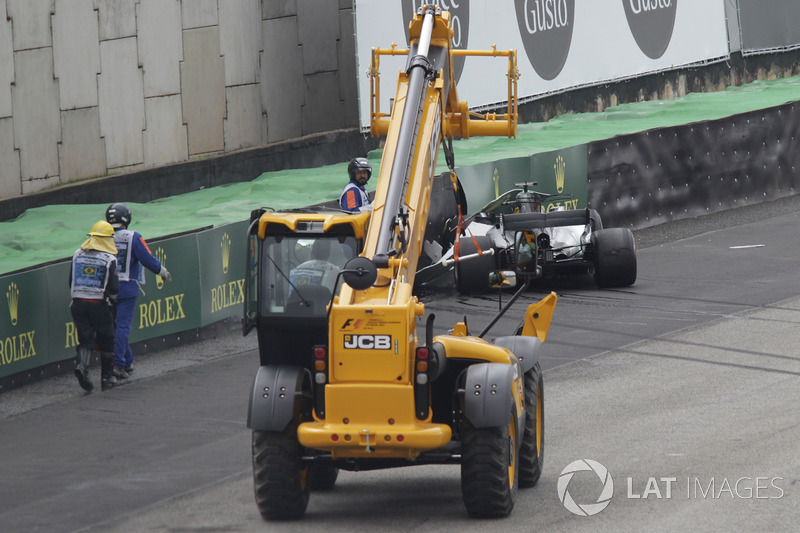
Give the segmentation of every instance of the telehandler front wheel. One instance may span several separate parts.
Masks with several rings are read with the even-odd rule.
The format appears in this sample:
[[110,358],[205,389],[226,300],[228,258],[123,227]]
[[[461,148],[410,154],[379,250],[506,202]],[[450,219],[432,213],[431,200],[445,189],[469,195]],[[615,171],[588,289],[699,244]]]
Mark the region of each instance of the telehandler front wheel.
[[468,515],[474,518],[496,518],[508,516],[514,507],[518,484],[518,449],[516,441],[516,415],[513,408],[505,425],[495,427],[475,428],[465,418],[462,428],[462,449],[461,480],[462,496]]
[[264,431],[253,431],[252,444],[255,499],[261,515],[266,520],[285,520],[301,518],[305,512],[309,498],[310,486],[308,476],[308,467],[301,464],[301,449],[297,436],[297,422],[292,422],[282,432]]
[[543,470],[544,446],[544,397],[542,372],[538,361],[534,367],[524,374],[525,400],[525,423],[523,440],[520,449],[519,483],[520,487],[534,487],[539,479]]

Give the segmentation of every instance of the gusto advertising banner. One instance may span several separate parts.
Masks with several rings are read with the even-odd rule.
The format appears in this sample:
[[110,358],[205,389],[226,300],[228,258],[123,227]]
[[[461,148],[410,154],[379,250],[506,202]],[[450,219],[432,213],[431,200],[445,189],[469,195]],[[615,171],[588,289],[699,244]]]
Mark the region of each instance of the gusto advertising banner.
[[[718,0],[510,0],[503,2],[484,0],[436,0],[436,4],[451,13],[456,49],[489,50],[495,44],[499,50],[517,49],[518,53],[519,97],[523,101],[575,87],[622,79],[696,63],[725,59],[729,56],[727,28],[724,3]],[[368,127],[370,98],[368,73],[372,47],[389,48],[394,43],[403,48],[407,47],[408,21],[425,0],[355,0],[357,70],[359,74],[360,118],[362,126]],[[507,61],[482,57],[457,58],[454,66],[461,100],[466,100],[473,109],[507,100]],[[405,56],[389,57],[381,57],[382,86],[380,108],[388,111],[398,71],[405,69]]]

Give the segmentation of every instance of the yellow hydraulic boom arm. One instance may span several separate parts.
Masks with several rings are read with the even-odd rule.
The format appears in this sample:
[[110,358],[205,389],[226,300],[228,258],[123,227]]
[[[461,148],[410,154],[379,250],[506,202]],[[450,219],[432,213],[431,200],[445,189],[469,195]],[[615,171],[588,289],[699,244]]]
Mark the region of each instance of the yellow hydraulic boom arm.
[[[310,448],[328,448],[334,459],[345,457],[417,457],[420,452],[443,447],[453,436],[449,424],[433,423],[427,404],[427,387],[417,376],[420,343],[416,334],[417,318],[424,314],[424,307],[412,293],[416,269],[422,248],[438,152],[443,140],[451,171],[453,167],[450,141],[454,136],[487,135],[516,136],[517,119],[516,89],[517,73],[514,52],[458,52],[464,54],[509,57],[507,114],[471,114],[466,103],[458,100],[453,72],[453,55],[450,14],[433,5],[423,6],[411,22],[407,69],[400,73],[390,119],[378,112],[378,56],[402,52],[396,49],[373,52],[373,95],[372,134],[386,136],[375,198],[362,253],[344,267],[344,283],[329,309],[327,354],[321,354],[328,375],[319,378],[324,385],[324,421],[318,409],[316,422],[304,422],[298,428],[299,443]],[[466,334],[465,328],[456,326],[454,336],[446,341],[455,356],[512,364],[508,351]],[[351,275],[358,270],[369,273],[366,283]],[[380,437],[381,447],[375,447],[375,437]]]
[[[332,364],[331,384],[384,373],[387,380],[410,382],[409,354],[416,348],[416,317],[424,314],[424,306],[412,295],[415,273],[422,248],[437,157],[441,143],[456,136],[485,135],[515,136],[517,123],[516,84],[518,78],[515,51],[458,52],[458,54],[508,57],[508,113],[480,115],[469,112],[466,102],[458,100],[453,69],[452,31],[450,27],[450,14],[433,5],[422,7],[410,23],[410,44],[406,71],[399,74],[393,108],[389,119],[378,110],[378,58],[382,55],[395,55],[405,52],[395,48],[373,51],[372,75],[372,135],[386,135],[376,193],[362,257],[369,259],[377,268],[377,279],[369,287],[357,289],[344,283],[330,311],[329,336]],[[397,357],[397,365],[386,364],[386,358],[379,363],[365,349],[351,350],[343,348],[356,332],[349,327],[356,323],[373,325],[373,331],[391,335],[393,356]]]
[[[521,331],[487,341],[482,337],[528,287],[530,275],[515,257],[516,272],[527,280],[480,335],[471,336],[465,320],[454,325],[447,334],[434,335],[434,316],[428,315],[423,339],[418,339],[417,326],[426,309],[412,291],[425,237],[439,148],[443,146],[453,187],[457,191],[451,139],[482,135],[516,136],[518,115],[516,52],[453,50],[450,14],[430,3],[421,7],[409,25],[409,49],[373,49],[371,133],[386,138],[371,212],[345,213],[331,208],[295,210],[289,213],[255,211],[248,234],[248,281],[245,318],[258,328],[260,365],[251,390],[248,424],[253,430],[253,467],[256,504],[265,519],[294,519],[304,514],[311,489],[333,487],[339,469],[360,470],[427,464],[461,464],[463,501],[470,517],[504,517],[513,509],[517,486],[533,486],[541,475],[543,442],[543,382],[538,353],[547,335],[557,297],[554,293],[527,308]],[[508,58],[508,99],[504,113],[475,114],[458,97],[452,62],[457,54]],[[379,57],[406,54],[406,69],[400,73],[390,116],[379,111]],[[315,284],[308,263],[326,263],[338,273],[332,288]],[[327,251],[312,261],[303,259],[304,251],[312,257],[319,243],[337,249],[339,265],[324,261]]]
[[[371,135],[386,136],[370,227],[367,237],[364,255],[373,260],[379,270],[379,278],[373,289],[357,295],[345,288],[339,303],[361,301],[376,297],[388,303],[401,285],[408,285],[405,295],[409,296],[422,246],[431,188],[440,144],[455,137],[465,138],[483,135],[516,137],[518,115],[516,51],[498,51],[495,46],[489,51],[455,50],[452,45],[452,30],[450,26],[450,13],[433,6],[425,6],[409,25],[410,49],[373,49],[370,73],[371,85]],[[459,100],[453,70],[453,57],[458,56],[508,57],[508,97],[505,112],[480,114],[469,111],[467,102]],[[380,111],[380,57],[385,55],[408,55],[407,70],[399,74],[393,108],[390,116]],[[451,146],[445,145],[446,154],[451,154]]]

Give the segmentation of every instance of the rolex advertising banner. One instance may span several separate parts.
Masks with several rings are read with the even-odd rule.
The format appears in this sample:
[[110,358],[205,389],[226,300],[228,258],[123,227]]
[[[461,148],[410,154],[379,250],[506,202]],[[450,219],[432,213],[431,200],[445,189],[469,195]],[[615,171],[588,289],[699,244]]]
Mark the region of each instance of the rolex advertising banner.
[[456,169],[467,199],[468,214],[480,211],[484,206],[505,192],[518,187],[517,184],[528,183],[530,189],[559,197],[542,203],[546,209],[562,205],[568,209],[585,208],[587,195],[587,145],[580,145],[555,151],[535,154],[530,156],[503,160]]
[[172,274],[172,281],[166,282],[145,268],[145,284],[142,285],[134,314],[130,339],[132,343],[160,336],[201,327],[201,314],[199,265],[197,243],[197,233],[158,241],[149,244],[150,250]]
[[[248,221],[242,221],[199,232],[150,242],[149,248],[171,272],[173,279],[167,283],[147,269],[134,314],[130,342],[135,343],[195,329],[229,318],[241,316],[244,296],[245,238]],[[5,297],[0,316],[0,378],[31,371],[48,364],[64,361],[68,366],[75,355],[77,336],[69,309],[70,299],[68,281],[70,259],[0,278],[0,290]],[[547,208],[562,204],[569,208],[586,207],[587,171],[587,146],[580,145],[560,150],[459,168],[457,172],[466,192],[469,212],[473,213],[520,182],[537,183],[532,189],[561,197],[544,203]]]
[[543,208],[548,211],[556,207],[563,207],[567,209],[581,209],[587,207],[587,192],[588,160],[586,144],[550,152],[534,154],[530,159],[532,181],[537,182],[534,190],[553,195],[553,199],[545,199],[542,203]]
[[[145,268],[145,282],[141,288],[134,315],[130,342],[140,342],[205,326],[228,318],[242,316],[246,220],[201,232],[149,242],[150,249],[171,272],[174,278],[167,283]],[[0,277],[0,283],[5,299],[0,316],[0,378],[30,371],[45,365],[73,359],[78,340],[69,309],[70,299],[68,280],[70,259],[57,263],[15,274]]]
[[[51,323],[47,310],[48,294],[47,268],[39,268],[11,276],[3,277],[0,286],[5,301],[0,314],[0,377],[30,370],[55,360],[49,355],[47,338]],[[63,277],[61,291],[68,291],[67,278]]]
[[467,212],[471,214],[481,211],[483,207],[503,193],[513,188],[515,182],[521,182],[530,180],[530,166],[529,157],[519,157],[455,169],[467,200]]
[[76,328],[71,316],[70,307],[71,301],[69,283],[69,273],[71,265],[70,260],[46,266],[47,282],[46,308],[50,324],[48,331],[43,336],[46,340],[47,351],[46,355],[47,363],[74,358],[76,354],[76,349],[78,342]]
[[197,235],[200,271],[202,308],[202,323],[206,325],[231,317],[242,316],[244,300],[245,249],[244,245],[248,224],[246,220],[202,232]]
[[[454,46],[458,49],[489,50],[496,44],[498,50],[517,50],[520,76],[518,93],[521,101],[554,92],[676,68],[687,65],[725,59],[729,56],[728,35],[724,2],[720,0],[517,0],[502,2],[487,0],[437,0],[435,4],[451,13]],[[408,47],[408,23],[424,0],[355,0],[357,72],[359,76],[360,118],[362,126],[369,127],[371,48]],[[456,59],[454,66],[460,100],[466,100],[472,109],[507,101],[507,63],[505,58],[468,57]],[[382,84],[380,109],[387,110],[394,91],[398,71],[405,70],[406,56],[382,56],[380,66]],[[748,0],[754,5],[765,3],[760,0]],[[798,0],[779,0],[788,4]]]

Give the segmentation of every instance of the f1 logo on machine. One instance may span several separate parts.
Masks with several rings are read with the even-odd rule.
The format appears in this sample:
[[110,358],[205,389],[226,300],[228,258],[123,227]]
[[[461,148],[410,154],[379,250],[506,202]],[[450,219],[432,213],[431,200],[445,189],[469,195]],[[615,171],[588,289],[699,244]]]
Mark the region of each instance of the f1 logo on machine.
[[391,335],[372,335],[366,334],[364,335],[344,335],[344,341],[343,345],[345,349],[390,350],[392,341]]
[[348,327],[352,327],[352,329],[358,329],[361,324],[362,320],[358,319],[348,318],[344,323],[340,329],[344,330],[348,328]]

